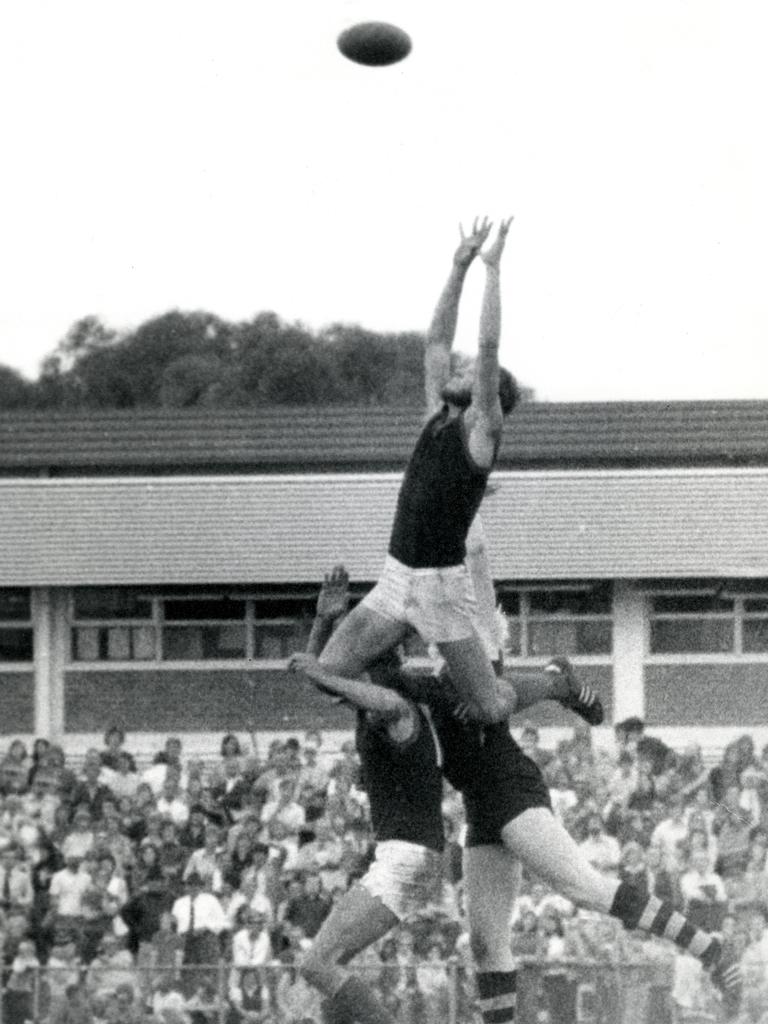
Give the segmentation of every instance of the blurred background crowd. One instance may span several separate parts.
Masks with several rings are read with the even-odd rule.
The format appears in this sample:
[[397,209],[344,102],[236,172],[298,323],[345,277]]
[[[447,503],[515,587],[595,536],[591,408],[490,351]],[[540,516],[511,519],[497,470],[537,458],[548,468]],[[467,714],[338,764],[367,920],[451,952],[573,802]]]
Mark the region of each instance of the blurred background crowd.
[[[10,741],[0,760],[0,943],[3,953],[3,1024],[50,1019],[51,1024],[134,1024],[151,1019],[161,1024],[315,1024],[323,1019],[319,996],[302,981],[294,966],[340,895],[365,871],[373,851],[369,815],[353,741],[331,750],[318,731],[259,743],[227,734],[215,756],[201,760],[186,758],[180,739],[171,736],[152,757],[136,758],[121,728],[110,727],[100,748],[70,763],[62,748],[45,741]],[[514,734],[550,784],[554,810],[597,868],[669,900],[707,929],[718,931],[743,966],[744,986],[723,1002],[694,959],[676,952],[673,945],[624,932],[609,918],[581,911],[527,876],[514,906],[510,943],[520,964],[530,966],[519,992],[519,1021],[570,1022],[727,1020],[768,1024],[768,747],[758,752],[748,734],[728,746],[717,764],[706,763],[699,748],[673,751],[631,718],[617,725],[610,749],[594,746],[591,731],[578,725],[554,750],[542,748],[536,727],[526,724]],[[447,839],[442,900],[357,959],[401,1024],[475,1020],[471,959],[462,900],[461,846],[464,824],[460,800],[446,784],[444,812]]]

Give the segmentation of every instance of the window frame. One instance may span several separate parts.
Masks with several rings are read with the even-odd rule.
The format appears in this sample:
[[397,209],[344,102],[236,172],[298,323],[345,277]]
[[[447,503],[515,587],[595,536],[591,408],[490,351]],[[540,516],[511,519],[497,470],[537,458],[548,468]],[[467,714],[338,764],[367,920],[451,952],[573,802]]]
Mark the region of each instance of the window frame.
[[29,610],[27,619],[7,619],[0,617],[0,630],[16,630],[30,633],[31,647],[31,655],[29,659],[23,660],[0,659],[0,674],[15,672],[28,672],[35,665],[35,636],[32,589],[27,587],[3,587],[0,591],[11,592],[27,592]]
[[[510,623],[519,623],[520,637],[520,654],[505,651],[505,655],[512,663],[539,663],[557,655],[553,653],[540,654],[531,652],[530,625],[538,623],[582,624],[591,622],[608,623],[610,630],[610,646],[608,651],[588,653],[566,653],[569,659],[580,664],[611,664],[614,658],[615,636],[614,630],[615,622],[613,607],[613,581],[558,582],[552,586],[544,586],[540,582],[519,584],[501,581],[497,584],[497,603],[501,603],[505,595],[515,595],[519,603],[519,615],[504,614]],[[560,612],[548,613],[531,609],[531,594],[536,593],[587,593],[604,586],[608,588],[609,610],[605,612]]]
[[[687,588],[683,587],[647,589],[643,591],[646,609],[644,647],[646,661],[650,664],[665,664],[698,663],[721,664],[737,662],[759,663],[768,661],[768,651],[749,651],[744,649],[744,624],[750,621],[768,621],[768,608],[762,612],[747,612],[744,604],[751,600],[765,600],[768,604],[768,590],[742,591],[725,587],[710,586]],[[664,620],[682,621],[686,619],[696,621],[729,621],[733,623],[733,643],[730,650],[717,652],[704,651],[654,652],[651,647],[653,621]],[[653,601],[654,597],[690,597],[699,595],[712,597],[719,596],[733,601],[732,611],[686,612],[671,612],[653,613]]]

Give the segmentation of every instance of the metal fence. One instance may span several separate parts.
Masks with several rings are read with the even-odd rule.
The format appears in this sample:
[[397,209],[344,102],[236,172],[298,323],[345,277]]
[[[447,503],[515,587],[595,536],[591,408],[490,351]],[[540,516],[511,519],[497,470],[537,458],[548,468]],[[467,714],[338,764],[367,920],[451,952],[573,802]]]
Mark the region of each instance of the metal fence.
[[[0,1024],[63,1024],[93,1020],[110,1024],[134,1024],[149,1017],[161,1024],[322,1024],[321,996],[307,985],[292,965],[274,963],[252,968],[235,968],[229,963],[174,968],[104,967],[34,967],[20,974],[4,967]],[[670,965],[638,964],[605,965],[589,961],[546,962],[527,960],[518,970],[516,1022],[523,1024],[672,1024],[676,1021],[671,1000],[672,979]],[[393,961],[358,967],[355,972],[371,985],[398,1024],[480,1024],[472,974],[456,959],[429,961],[404,966]]]

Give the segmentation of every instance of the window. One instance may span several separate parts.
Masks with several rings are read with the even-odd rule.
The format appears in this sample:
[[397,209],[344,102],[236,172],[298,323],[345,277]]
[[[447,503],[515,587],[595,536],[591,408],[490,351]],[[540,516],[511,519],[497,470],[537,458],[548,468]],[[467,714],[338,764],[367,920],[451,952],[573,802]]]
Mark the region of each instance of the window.
[[72,658],[76,662],[127,661],[152,661],[156,656],[156,642],[157,634],[152,598],[128,588],[82,588],[74,589],[72,600],[72,628],[71,632]]
[[313,600],[286,598],[268,600],[254,600],[253,605],[253,657],[264,659],[282,659],[305,649],[313,621],[315,604]]
[[73,594],[71,609],[71,657],[74,662],[141,662],[281,660],[305,648],[314,614],[315,598],[284,596],[256,598],[207,592],[177,595],[149,594],[130,588],[78,588]]
[[697,653],[717,654],[733,652],[735,647],[736,628],[735,599],[714,594],[689,593],[657,595],[650,598],[650,653],[655,654],[674,654]]
[[609,583],[580,588],[500,590],[500,603],[506,617],[508,629],[506,653],[513,657],[540,657],[584,655],[600,656],[612,653],[612,592]]
[[165,599],[161,602],[163,607],[162,660],[202,660],[243,659],[246,655],[246,629],[245,624],[246,602],[214,597],[202,597],[198,599]]
[[31,622],[31,596],[28,588],[2,588],[0,592],[0,663],[32,662],[34,657],[33,629]]
[[743,606],[744,613],[742,627],[742,641],[744,653],[768,653],[768,598],[744,599]]

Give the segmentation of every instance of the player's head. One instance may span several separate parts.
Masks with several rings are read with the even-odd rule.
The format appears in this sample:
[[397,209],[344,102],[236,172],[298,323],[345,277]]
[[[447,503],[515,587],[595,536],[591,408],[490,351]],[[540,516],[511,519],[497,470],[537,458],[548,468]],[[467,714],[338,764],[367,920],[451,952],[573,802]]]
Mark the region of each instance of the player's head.
[[[464,410],[470,406],[472,399],[472,388],[475,370],[475,361],[457,352],[456,359],[452,358],[451,375],[441,391],[441,397],[444,402]],[[506,416],[511,413],[519,401],[520,393],[515,379],[509,371],[500,366],[499,371],[499,387],[498,391],[502,414]]]

